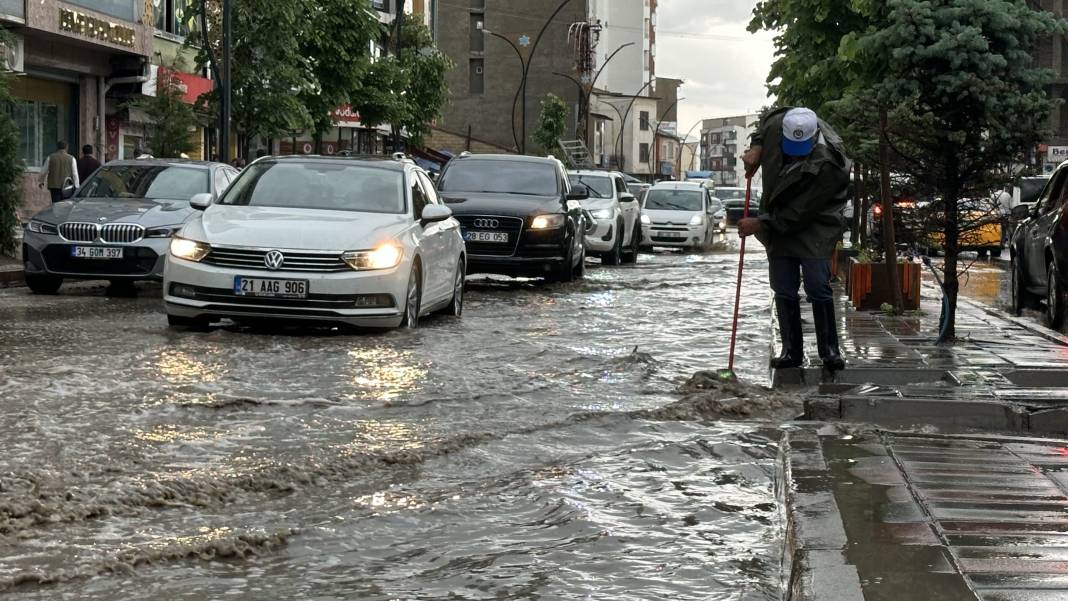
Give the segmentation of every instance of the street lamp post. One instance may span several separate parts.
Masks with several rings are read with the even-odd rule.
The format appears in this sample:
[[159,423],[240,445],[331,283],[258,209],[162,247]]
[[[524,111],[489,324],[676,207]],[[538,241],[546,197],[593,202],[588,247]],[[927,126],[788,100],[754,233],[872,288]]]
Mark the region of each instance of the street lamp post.
[[659,138],[661,126],[664,118],[673,108],[677,106],[680,101],[686,99],[683,97],[679,97],[661,113],[657,121],[657,124],[654,133],[655,157],[653,166],[655,171],[659,171],[660,155],[660,148],[658,138]]
[[[496,33],[483,28],[483,32],[505,41],[515,50],[520,60],[522,75],[519,89],[517,93],[517,99],[521,97],[521,138],[518,143],[518,147],[521,154],[526,154],[527,130],[527,95],[526,91],[530,68],[534,55],[541,40],[552,22],[556,17],[572,0],[563,0],[559,6],[548,17],[537,35],[532,41],[528,35],[521,35],[518,39],[518,46],[505,36]],[[514,100],[512,113],[513,131],[513,138],[515,138],[515,107],[516,103]],[[525,55],[517,46],[529,47],[529,51]]]
[[650,80],[643,85],[634,95],[622,97],[626,98],[630,98],[626,111],[622,113],[616,106],[609,102],[605,103],[613,108],[620,117],[621,124],[619,133],[617,137],[618,139],[615,145],[619,147],[619,155],[620,171],[624,171],[625,161],[625,157],[623,147],[623,140],[627,123],[627,119],[634,103],[641,95],[653,82]]

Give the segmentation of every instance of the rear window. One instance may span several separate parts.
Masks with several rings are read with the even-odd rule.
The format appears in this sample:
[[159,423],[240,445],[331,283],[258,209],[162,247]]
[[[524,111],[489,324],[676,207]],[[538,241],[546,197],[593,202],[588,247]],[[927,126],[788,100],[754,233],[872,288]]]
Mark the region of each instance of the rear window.
[[231,186],[219,204],[227,205],[277,207],[396,214],[404,213],[406,205],[402,172],[355,163],[329,162],[290,162],[260,161],[246,168]]
[[210,192],[209,171],[203,168],[162,165],[105,165],[84,183],[76,196],[78,198],[146,199],[189,200],[197,194]]
[[555,196],[560,193],[556,167],[547,163],[522,161],[464,159],[453,162],[445,171],[441,178],[440,189],[443,193],[491,193],[546,196]]

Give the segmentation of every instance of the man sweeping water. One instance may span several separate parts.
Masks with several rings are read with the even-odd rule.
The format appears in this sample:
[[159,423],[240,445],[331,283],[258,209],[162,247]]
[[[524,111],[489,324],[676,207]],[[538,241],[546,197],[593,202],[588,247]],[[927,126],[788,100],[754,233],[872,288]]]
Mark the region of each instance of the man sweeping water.
[[844,210],[848,201],[851,164],[840,137],[809,108],[782,108],[764,117],[743,159],[749,176],[762,168],[763,190],[757,217],[738,221],[739,237],[755,235],[765,247],[769,261],[770,284],[774,294],[782,348],[780,356],[770,362],[775,369],[800,367],[804,361],[799,290],[803,281],[806,295],[812,306],[818,353],[824,368],[835,372],[846,368],[839,347],[832,288],[830,284],[832,255],[846,228]]

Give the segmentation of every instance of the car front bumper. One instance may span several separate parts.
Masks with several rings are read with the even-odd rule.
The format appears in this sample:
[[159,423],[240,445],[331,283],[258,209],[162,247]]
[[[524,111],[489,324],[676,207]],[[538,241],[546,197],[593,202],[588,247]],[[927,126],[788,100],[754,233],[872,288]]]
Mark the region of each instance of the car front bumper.
[[[68,242],[57,235],[39,234],[26,230],[23,239],[23,254],[24,268],[27,274],[56,276],[71,279],[104,279],[157,280],[162,279],[166,254],[171,238],[146,238],[134,244],[78,243]],[[124,248],[123,259],[94,259],[72,258],[70,249],[75,246],[106,248]]]
[[596,219],[594,229],[586,233],[585,240],[588,251],[592,253],[604,253],[611,252],[616,244],[617,229],[615,226],[615,221],[611,219]]
[[[168,257],[164,273],[164,302],[168,315],[192,318],[201,318],[266,319],[338,323],[360,327],[396,327],[402,322],[411,262],[407,259],[391,270],[329,273],[303,272],[278,272],[225,268]],[[308,280],[308,299],[288,299],[238,296],[233,293],[235,278],[240,276],[275,279]],[[387,295],[391,297],[391,307],[357,308],[357,297],[366,295]]]
[[673,226],[662,226],[655,224],[642,224],[642,245],[647,246],[676,247],[688,248],[693,247],[698,247],[703,244],[706,233],[705,226],[689,226],[685,227]]

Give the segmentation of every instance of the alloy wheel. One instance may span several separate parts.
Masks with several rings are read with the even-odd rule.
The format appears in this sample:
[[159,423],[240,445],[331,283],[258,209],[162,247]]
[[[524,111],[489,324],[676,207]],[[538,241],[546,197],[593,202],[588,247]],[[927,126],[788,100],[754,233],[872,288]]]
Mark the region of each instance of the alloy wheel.
[[419,314],[420,293],[419,278],[419,271],[418,267],[413,267],[409,280],[407,293],[405,313],[405,321],[404,326],[408,328],[415,328],[418,326]]
[[1064,323],[1065,314],[1064,291],[1054,264],[1051,262],[1048,266],[1047,315],[1047,320],[1050,327],[1054,329],[1060,329]]
[[462,316],[463,308],[463,302],[465,283],[465,277],[462,259],[458,264],[456,276],[454,283],[454,287],[452,309],[452,314],[457,317]]

